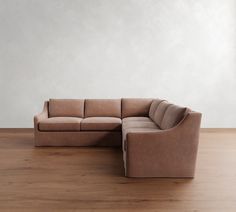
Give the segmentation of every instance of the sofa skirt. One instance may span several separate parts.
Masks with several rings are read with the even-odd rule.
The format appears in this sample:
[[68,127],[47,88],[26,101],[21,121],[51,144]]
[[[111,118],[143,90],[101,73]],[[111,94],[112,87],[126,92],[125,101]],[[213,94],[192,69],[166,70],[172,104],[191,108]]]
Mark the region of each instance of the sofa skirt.
[[90,146],[95,146],[120,147],[122,138],[121,140],[122,135],[120,131],[119,132],[115,131],[93,131],[65,132],[50,132],[36,131],[35,134],[35,146],[39,147],[40,146],[79,146],[83,147]]

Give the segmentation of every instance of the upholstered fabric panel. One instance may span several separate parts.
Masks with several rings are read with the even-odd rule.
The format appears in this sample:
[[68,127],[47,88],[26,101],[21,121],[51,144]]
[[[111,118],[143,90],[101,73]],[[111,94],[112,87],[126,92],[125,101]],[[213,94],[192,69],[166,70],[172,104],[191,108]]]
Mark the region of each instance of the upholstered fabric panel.
[[122,118],[134,116],[145,116],[147,117],[149,113],[150,106],[152,102],[152,99],[144,98],[124,98],[120,101],[122,101]]
[[78,117],[83,118],[84,116],[84,100],[80,99],[50,99],[49,102],[49,117]]
[[119,131],[89,131],[67,132],[68,131],[60,132],[44,132],[40,131],[39,133],[36,133],[35,142],[35,146],[66,146],[85,146],[83,147],[92,146],[107,146],[105,147],[113,146],[111,147],[116,146],[116,147],[121,146],[121,132]]
[[157,108],[154,115],[153,120],[156,124],[160,127],[162,120],[164,116],[166,109],[172,104],[168,103],[170,102],[164,101],[160,103]]
[[119,99],[86,99],[85,102],[85,117],[114,117],[121,118],[121,100]]
[[197,154],[201,116],[201,114],[196,112],[189,112],[186,116],[183,122],[182,122],[175,128],[166,131],[160,130],[161,131],[147,133],[143,132],[128,133],[125,142],[126,163],[124,163],[126,166],[126,176],[131,177],[194,177]]
[[122,128],[124,129],[129,128],[157,128],[157,126],[154,122],[150,121],[128,121],[130,122],[126,122],[122,124]]
[[48,110],[48,106],[49,102],[47,101],[44,102],[43,111],[37,115],[34,116],[34,126],[35,130],[38,130],[38,124],[41,120],[46,119],[48,118],[48,114],[49,114]]
[[162,121],[160,126],[162,130],[163,129],[168,129],[173,127],[177,124],[183,119],[186,109],[187,108],[176,106],[178,105],[171,105],[167,108]]
[[122,121],[124,123],[131,121],[153,121],[148,117],[125,117],[127,118],[123,118]]
[[152,103],[149,110],[149,117],[152,119],[154,119],[154,115],[157,108],[159,104],[163,101],[165,100],[158,99],[154,99],[152,102]]
[[81,130],[84,131],[120,131],[121,129],[121,120],[120,118],[112,117],[90,117],[83,119],[81,123]]
[[71,117],[54,117],[52,118],[44,119],[39,122],[39,130],[42,131],[80,131],[80,123],[82,119],[81,118]]
[[[161,130],[157,127],[156,128],[150,127],[135,127],[133,128],[127,128],[122,130],[122,147],[123,151],[126,151],[126,146],[127,134],[130,133],[146,133],[157,132]],[[145,143],[145,140],[144,141]]]
[[[122,136],[123,150],[125,150],[124,148],[126,137],[128,132],[156,132],[156,130],[160,130],[158,126],[150,119],[146,117],[148,119],[139,119],[141,120],[135,119],[131,119],[134,118],[139,118],[137,117],[132,117],[128,118],[125,118],[125,120],[122,124]],[[144,117],[139,117],[142,118],[146,118]]]
[[125,136],[127,133],[144,132],[142,133],[151,132],[157,132],[161,130],[160,128],[156,127],[157,128],[147,127],[140,127],[138,128],[128,128],[124,129],[123,133],[124,133]]

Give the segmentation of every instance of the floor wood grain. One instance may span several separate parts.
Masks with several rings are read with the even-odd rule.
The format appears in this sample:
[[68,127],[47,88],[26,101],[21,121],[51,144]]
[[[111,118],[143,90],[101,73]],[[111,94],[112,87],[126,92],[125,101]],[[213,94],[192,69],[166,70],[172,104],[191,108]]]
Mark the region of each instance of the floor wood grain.
[[0,211],[104,211],[199,211],[236,211],[236,129],[231,129],[217,130],[205,129],[201,131],[199,151],[196,175],[195,179],[135,179],[125,178],[122,161],[122,153],[120,149],[110,148],[34,148],[33,143],[33,133],[32,129],[0,129]]

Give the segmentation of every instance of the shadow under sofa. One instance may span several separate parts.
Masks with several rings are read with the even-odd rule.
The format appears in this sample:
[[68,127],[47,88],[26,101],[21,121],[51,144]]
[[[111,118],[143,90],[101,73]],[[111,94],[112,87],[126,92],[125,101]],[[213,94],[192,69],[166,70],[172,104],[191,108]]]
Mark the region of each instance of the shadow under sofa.
[[201,117],[201,113],[195,112],[187,108],[178,106],[161,99],[133,98],[124,98],[122,99],[51,99],[44,103],[44,107],[42,112],[34,117],[35,146],[111,146],[118,147],[122,145],[125,172],[125,176],[132,177],[194,177],[195,167],[197,154]]

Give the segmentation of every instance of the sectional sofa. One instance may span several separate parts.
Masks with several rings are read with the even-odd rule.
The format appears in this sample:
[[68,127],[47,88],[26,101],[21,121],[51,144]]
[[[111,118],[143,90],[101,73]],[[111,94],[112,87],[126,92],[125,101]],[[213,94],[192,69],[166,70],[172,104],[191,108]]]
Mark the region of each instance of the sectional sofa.
[[40,114],[34,117],[35,146],[122,146],[125,172],[125,176],[130,177],[194,177],[196,159],[198,146],[201,117],[201,113],[195,112],[187,108],[178,106],[165,100],[157,99],[133,98],[125,98],[121,99],[51,99],[45,102],[43,110]]

